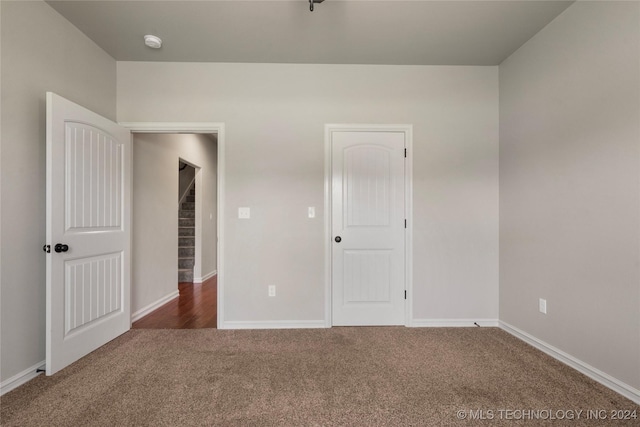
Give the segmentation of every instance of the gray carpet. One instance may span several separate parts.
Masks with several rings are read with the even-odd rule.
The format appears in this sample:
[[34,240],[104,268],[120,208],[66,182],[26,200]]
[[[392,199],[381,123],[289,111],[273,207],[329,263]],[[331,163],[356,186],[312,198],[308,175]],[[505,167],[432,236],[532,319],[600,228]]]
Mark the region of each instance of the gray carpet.
[[[350,425],[359,426],[532,425],[612,425],[639,426],[640,421],[586,420],[586,413],[574,420],[517,419],[528,416],[518,410],[537,411],[539,418],[551,418],[542,411],[593,410],[640,410],[637,405],[496,328],[362,328],[299,330],[224,331],[211,329],[195,330],[132,330],[52,377],[41,376],[1,397],[0,423],[7,426],[198,426],[203,425],[282,426]],[[483,410],[472,415],[491,419],[469,419],[469,410]],[[458,418],[458,411],[464,411],[465,419]]]

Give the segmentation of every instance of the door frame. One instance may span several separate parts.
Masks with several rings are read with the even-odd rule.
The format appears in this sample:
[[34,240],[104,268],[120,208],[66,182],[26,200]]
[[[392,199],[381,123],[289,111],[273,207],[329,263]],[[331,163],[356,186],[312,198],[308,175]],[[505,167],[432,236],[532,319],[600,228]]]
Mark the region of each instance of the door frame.
[[182,133],[205,134],[217,134],[217,248],[217,329],[223,328],[224,310],[224,244],[224,204],[225,196],[224,192],[225,172],[225,124],[216,122],[119,122],[120,125],[127,128],[133,133],[163,133],[172,134]]
[[407,153],[405,164],[404,182],[405,202],[405,211],[407,222],[405,230],[405,280],[404,287],[407,293],[405,301],[405,326],[410,326],[413,317],[412,302],[412,287],[413,281],[412,270],[413,249],[412,240],[413,231],[412,211],[413,183],[412,166],[413,126],[409,124],[325,124],[325,166],[324,189],[324,206],[325,220],[324,224],[325,250],[325,325],[328,329],[333,326],[332,311],[332,221],[332,136],[332,132],[336,131],[373,132],[403,132],[405,136],[405,146]]

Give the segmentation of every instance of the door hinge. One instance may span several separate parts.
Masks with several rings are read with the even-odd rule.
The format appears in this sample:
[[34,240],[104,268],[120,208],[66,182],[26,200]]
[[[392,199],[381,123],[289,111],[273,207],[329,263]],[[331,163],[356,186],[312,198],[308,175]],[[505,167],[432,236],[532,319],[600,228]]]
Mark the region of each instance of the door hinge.
[[404,227],[406,230],[407,226],[407,221],[405,218],[404,223]]
[[407,292],[408,291],[404,290],[404,298],[406,301],[407,297]]
[[407,150],[405,147],[404,152],[404,156],[406,159],[407,155]]
[[44,245],[43,247],[43,251],[47,252],[45,253],[49,253],[51,252],[51,248],[50,245]]

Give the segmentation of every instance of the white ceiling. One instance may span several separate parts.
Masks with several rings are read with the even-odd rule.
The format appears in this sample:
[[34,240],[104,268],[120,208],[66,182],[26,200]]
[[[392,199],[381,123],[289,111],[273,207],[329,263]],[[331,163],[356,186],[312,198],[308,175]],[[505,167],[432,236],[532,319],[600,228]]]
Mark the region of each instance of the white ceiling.
[[[108,0],[51,0],[47,2],[118,61],[156,61],[290,63],[442,65],[497,65],[568,7],[573,1],[507,0],[490,1],[368,0],[326,0],[310,13],[308,0],[251,1],[233,0],[166,1],[162,0],[122,1]],[[153,50],[144,46],[143,39],[144,34],[155,34],[163,39],[162,49]]]

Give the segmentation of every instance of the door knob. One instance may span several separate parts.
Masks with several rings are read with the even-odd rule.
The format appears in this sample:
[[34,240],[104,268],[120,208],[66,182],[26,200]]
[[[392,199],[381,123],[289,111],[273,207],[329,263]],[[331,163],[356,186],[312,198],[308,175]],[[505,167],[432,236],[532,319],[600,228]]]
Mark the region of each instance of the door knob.
[[59,243],[55,245],[54,249],[56,253],[65,252],[67,252],[69,248],[68,245]]
[[336,243],[340,243],[341,242],[341,238],[340,236],[336,236],[334,240],[335,240]]

